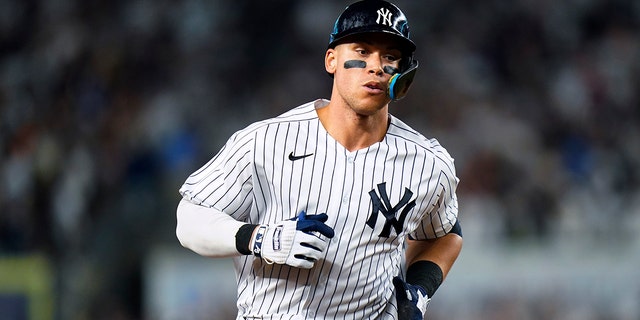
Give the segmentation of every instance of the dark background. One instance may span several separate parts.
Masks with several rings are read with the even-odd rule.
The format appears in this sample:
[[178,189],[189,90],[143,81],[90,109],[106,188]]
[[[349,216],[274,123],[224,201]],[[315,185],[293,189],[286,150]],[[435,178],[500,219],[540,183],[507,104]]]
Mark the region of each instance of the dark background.
[[[331,80],[324,72],[323,55],[334,20],[347,3],[342,1],[207,1],[145,0],[76,1],[0,0],[0,272],[0,314],[24,315],[25,296],[32,300],[30,312],[48,319],[149,319],[149,254],[160,247],[184,255],[175,238],[175,208],[179,199],[177,190],[189,174],[214,155],[232,133],[253,121],[274,116],[310,100],[329,97]],[[430,138],[436,137],[455,158],[459,178],[460,217],[467,242],[458,263],[430,306],[431,319],[640,319],[640,188],[640,2],[629,0],[406,1],[396,2],[408,16],[421,67],[408,97],[391,105],[391,112]],[[180,319],[208,318],[204,315],[185,314]]]

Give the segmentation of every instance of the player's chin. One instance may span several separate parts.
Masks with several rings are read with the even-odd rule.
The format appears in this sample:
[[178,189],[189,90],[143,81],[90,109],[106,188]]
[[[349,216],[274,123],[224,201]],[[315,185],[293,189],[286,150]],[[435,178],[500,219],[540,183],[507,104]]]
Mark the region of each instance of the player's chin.
[[385,93],[381,94],[370,94],[366,96],[362,99],[363,103],[363,109],[371,113],[372,115],[376,113],[387,105],[391,100]]
[[388,104],[390,100],[384,95],[358,94],[360,95],[354,95],[349,98],[347,102],[351,109],[357,114],[361,116],[371,116],[377,114],[381,110]]

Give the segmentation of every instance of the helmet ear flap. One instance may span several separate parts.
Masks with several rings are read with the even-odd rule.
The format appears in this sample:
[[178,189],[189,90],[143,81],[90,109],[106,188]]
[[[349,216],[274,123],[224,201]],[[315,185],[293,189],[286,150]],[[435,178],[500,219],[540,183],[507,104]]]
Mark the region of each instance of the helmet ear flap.
[[400,73],[393,75],[389,81],[388,90],[388,94],[392,101],[396,101],[401,99],[405,97],[412,83],[419,64],[417,60],[410,58],[407,62],[409,67],[404,67]]

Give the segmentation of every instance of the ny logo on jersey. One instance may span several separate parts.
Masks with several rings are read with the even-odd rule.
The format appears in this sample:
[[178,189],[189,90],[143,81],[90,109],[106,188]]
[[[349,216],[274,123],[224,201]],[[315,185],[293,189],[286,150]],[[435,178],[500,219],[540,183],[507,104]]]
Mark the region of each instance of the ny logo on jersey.
[[[377,184],[378,194],[375,189],[369,192],[372,202],[372,212],[366,223],[370,227],[374,229],[377,221],[378,213],[382,213],[386,220],[379,237],[389,237],[391,232],[391,226],[395,229],[396,235],[401,233],[407,214],[416,204],[415,199],[410,201],[411,197],[413,196],[413,192],[406,188],[403,197],[396,205],[392,206],[386,192],[386,183]],[[401,210],[400,216],[396,219],[396,213]]]
[[377,16],[376,23],[380,24],[382,18],[382,24],[385,25],[391,26],[392,24],[391,20],[392,18],[392,14],[388,9],[384,8],[381,8],[377,10]]

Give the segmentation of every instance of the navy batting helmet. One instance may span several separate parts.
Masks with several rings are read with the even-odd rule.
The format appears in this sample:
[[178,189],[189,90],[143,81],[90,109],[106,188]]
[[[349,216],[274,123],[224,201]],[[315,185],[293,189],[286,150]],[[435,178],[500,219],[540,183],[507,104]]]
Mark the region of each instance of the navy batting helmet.
[[412,57],[416,47],[415,43],[409,38],[409,27],[407,19],[403,12],[395,5],[386,1],[380,0],[363,0],[347,6],[337,19],[334,25],[333,31],[330,35],[328,48],[333,48],[343,41],[347,41],[351,36],[369,33],[383,33],[391,35],[397,39],[403,54],[399,72],[393,75],[390,80],[387,92],[388,96],[393,100],[398,100],[403,98],[407,93],[413,81],[419,62]]
[[405,15],[398,7],[393,4],[386,1],[378,0],[364,0],[352,4],[346,7],[337,19],[329,39],[329,48],[333,48],[344,39],[354,35],[365,33],[384,33],[396,36],[399,41],[402,45],[402,49],[409,54],[413,53],[416,48],[415,44],[409,37],[409,26]]

